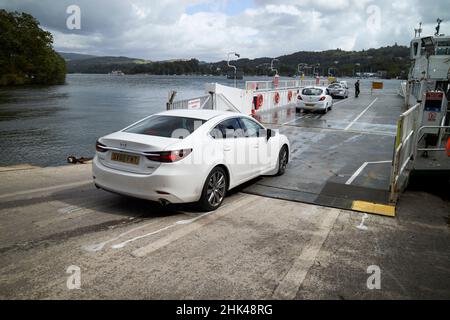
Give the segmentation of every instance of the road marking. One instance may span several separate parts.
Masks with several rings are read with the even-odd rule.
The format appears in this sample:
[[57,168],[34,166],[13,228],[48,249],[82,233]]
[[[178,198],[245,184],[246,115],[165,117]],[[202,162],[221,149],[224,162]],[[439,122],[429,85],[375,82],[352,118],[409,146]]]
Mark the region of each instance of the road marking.
[[396,207],[394,206],[369,202],[356,200],[358,201],[353,201],[352,206],[352,210],[366,213],[370,213],[380,215],[392,217],[395,217],[395,211]]
[[337,102],[333,102],[333,106],[338,105],[342,103],[347,102],[354,100],[354,98],[346,98],[348,99],[344,99],[342,100]]
[[386,161],[366,162],[361,165],[361,167],[357,169],[353,175],[347,180],[345,184],[348,185],[350,185],[359,175],[364,170],[367,165],[372,164],[373,164],[391,163],[392,161],[393,160],[388,160]]
[[373,106],[378,99],[379,98],[375,98],[359,115],[343,130],[348,130],[352,125],[362,117],[365,113],[366,112]]
[[297,120],[304,118],[306,116],[302,115],[304,116],[296,117],[293,119],[282,124],[283,126],[291,123],[296,121]]
[[27,195],[40,192],[45,192],[74,187],[76,187],[93,183],[93,181],[91,180],[83,180],[85,181],[81,181],[72,183],[58,185],[49,187],[39,188],[28,190],[11,193],[0,195],[0,199],[1,199],[18,196]]
[[313,233],[313,235],[311,239],[302,250],[299,256],[295,260],[292,266],[283,279],[274,291],[273,298],[277,299],[290,300],[294,299],[306,276],[309,270],[313,264],[325,241],[341,211],[337,209],[332,209],[323,214],[324,217],[319,226],[317,231]]
[[215,214],[207,213],[193,219],[179,221],[165,228],[168,229],[177,225],[184,224],[186,226],[177,230],[170,234],[132,252],[132,255],[136,257],[143,257],[164,247],[177,240],[222,217],[232,212],[239,212],[238,208],[246,207],[251,203],[259,200],[259,197],[250,195],[245,195],[240,199],[236,200],[229,204],[213,212]]
[[131,233],[155,224],[159,222],[160,221],[153,221],[151,222],[131,229],[127,231],[122,233],[117,236],[107,240],[100,243],[89,245],[83,246],[83,249],[90,252],[96,252],[102,250],[106,244],[113,242]]
[[366,213],[365,213],[362,218],[361,223],[356,227],[359,229],[364,231],[368,230],[368,227],[364,225],[365,220],[368,218],[368,214]]

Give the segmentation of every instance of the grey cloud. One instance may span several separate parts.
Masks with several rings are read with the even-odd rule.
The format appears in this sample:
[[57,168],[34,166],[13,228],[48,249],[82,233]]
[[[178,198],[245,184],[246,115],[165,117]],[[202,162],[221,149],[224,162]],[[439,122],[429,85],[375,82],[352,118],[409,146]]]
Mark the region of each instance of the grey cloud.
[[[81,52],[94,54],[125,55],[150,59],[189,58],[194,57],[209,61],[222,59],[229,50],[236,50],[245,57],[276,56],[302,50],[320,50],[340,48],[348,50],[390,45],[395,42],[407,45],[419,22],[423,20],[425,33],[434,33],[435,19],[439,17],[450,22],[450,4],[447,0],[439,0],[432,3],[419,0],[274,0],[254,0],[254,7],[234,16],[227,16],[219,11],[189,15],[184,13],[187,6],[194,1],[184,0],[153,1],[137,0],[34,0],[22,0],[12,1],[0,0],[0,7],[10,10],[24,11],[32,14],[40,20],[42,25],[55,35],[55,45],[58,50]],[[72,4],[78,4],[82,11],[82,31],[73,31],[66,29],[66,7]],[[367,8],[374,5],[380,9],[380,29],[376,30],[366,24],[370,17]],[[446,22],[442,24],[441,32],[450,33],[450,23]],[[193,0],[197,3],[208,0]]]

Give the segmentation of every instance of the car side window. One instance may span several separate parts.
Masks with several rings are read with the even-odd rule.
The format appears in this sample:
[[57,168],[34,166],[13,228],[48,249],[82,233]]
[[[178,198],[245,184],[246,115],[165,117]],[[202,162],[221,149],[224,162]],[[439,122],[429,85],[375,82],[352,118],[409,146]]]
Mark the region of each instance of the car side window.
[[239,119],[237,118],[230,118],[232,119],[227,119],[218,124],[215,128],[211,130],[210,135],[215,139],[226,139],[243,137],[244,135],[244,131],[240,124]]
[[242,123],[243,124],[245,137],[259,137],[263,131],[264,129],[263,127],[254,121],[250,119],[246,118],[240,118],[240,119]]

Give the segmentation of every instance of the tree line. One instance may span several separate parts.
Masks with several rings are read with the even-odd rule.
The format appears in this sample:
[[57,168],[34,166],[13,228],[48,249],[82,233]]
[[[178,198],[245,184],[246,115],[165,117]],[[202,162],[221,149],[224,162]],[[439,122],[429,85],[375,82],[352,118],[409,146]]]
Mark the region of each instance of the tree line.
[[37,20],[32,16],[25,13],[11,12],[1,9],[0,12],[0,86],[32,84],[61,84],[65,82],[66,70],[66,64],[63,58],[52,49],[53,37],[50,33],[41,29]]
[[[295,76],[303,73],[307,76],[318,74],[322,76],[332,75],[341,77],[348,76],[354,76],[358,73],[376,73],[380,71],[384,78],[406,78],[410,67],[409,52],[408,47],[395,45],[381,48],[358,51],[345,51],[340,49],[317,52],[303,51],[288,55],[277,57],[279,61],[273,64],[281,76]],[[68,69],[70,73],[108,73],[114,70],[120,70],[127,74],[181,75],[201,74],[226,75],[230,70],[225,60],[211,63],[202,62],[197,59],[156,62],[150,62],[122,57],[98,57],[87,59],[68,62]],[[240,59],[233,62],[241,72],[248,76],[261,75],[273,76],[275,72],[270,69],[271,57],[252,59]]]

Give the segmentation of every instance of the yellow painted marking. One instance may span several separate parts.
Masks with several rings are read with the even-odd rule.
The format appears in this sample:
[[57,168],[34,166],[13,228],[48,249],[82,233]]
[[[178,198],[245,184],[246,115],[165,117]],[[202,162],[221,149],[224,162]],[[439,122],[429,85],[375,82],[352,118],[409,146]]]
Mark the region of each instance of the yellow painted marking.
[[376,214],[385,216],[394,217],[395,217],[395,206],[380,204],[363,201],[353,201],[352,208],[352,210],[368,213]]

